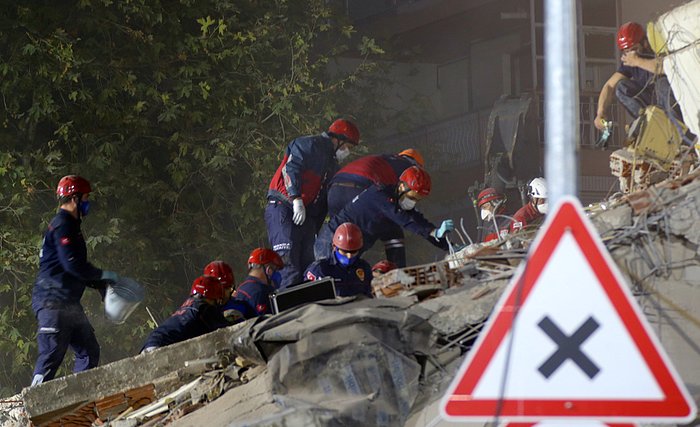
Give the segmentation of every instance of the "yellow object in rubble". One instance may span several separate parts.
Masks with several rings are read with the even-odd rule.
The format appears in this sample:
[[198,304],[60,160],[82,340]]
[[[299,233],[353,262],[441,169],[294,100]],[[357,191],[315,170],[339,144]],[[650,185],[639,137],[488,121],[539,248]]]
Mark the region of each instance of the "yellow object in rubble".
[[662,55],[668,54],[668,50],[667,41],[663,34],[659,31],[653,22],[649,22],[646,29],[647,37],[651,48],[657,56]]
[[[639,156],[648,158],[658,163],[661,168],[667,170],[679,153],[680,147],[682,140],[682,136],[675,124],[671,121],[663,110],[657,106],[649,106],[644,109],[641,116],[636,120],[632,127],[631,132],[636,133],[636,137],[630,148]],[[688,130],[682,122],[677,122],[679,123],[683,133]]]

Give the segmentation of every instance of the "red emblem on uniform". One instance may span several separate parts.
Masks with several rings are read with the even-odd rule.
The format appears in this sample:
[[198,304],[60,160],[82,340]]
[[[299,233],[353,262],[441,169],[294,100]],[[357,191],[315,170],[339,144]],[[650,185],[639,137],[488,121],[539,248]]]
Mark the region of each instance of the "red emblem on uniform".
[[356,274],[358,278],[362,281],[364,281],[365,277],[365,272],[362,268],[358,268],[356,271]]
[[311,272],[309,270],[306,275],[308,280],[313,281],[317,280],[316,279],[316,276]]
[[264,304],[258,304],[256,307],[256,311],[259,313],[263,313],[267,311],[267,306]]
[[60,243],[65,246],[65,245],[69,245],[71,242],[70,238],[68,237],[63,237],[60,239]]

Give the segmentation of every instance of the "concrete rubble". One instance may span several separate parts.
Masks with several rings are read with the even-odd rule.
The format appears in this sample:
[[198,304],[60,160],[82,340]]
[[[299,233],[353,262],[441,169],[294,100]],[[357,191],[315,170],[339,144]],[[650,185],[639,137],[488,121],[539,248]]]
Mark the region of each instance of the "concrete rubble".
[[[96,425],[131,426],[172,424],[176,426],[227,425],[275,426],[320,425],[441,425],[438,408],[439,400],[524,255],[532,233],[526,233],[492,244],[451,256],[448,261],[403,269],[374,280],[376,299],[346,298],[305,305],[276,315],[252,320],[201,337],[33,387],[3,403],[1,426],[28,425]],[[700,309],[700,171],[589,207],[588,214],[636,296],[657,335],[695,400],[700,403]]]

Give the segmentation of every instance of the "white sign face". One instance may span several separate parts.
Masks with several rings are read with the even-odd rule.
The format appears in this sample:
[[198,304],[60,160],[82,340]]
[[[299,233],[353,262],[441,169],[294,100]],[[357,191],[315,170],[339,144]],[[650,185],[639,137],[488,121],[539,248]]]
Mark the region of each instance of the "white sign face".
[[[663,394],[611,302],[599,284],[585,257],[569,231],[565,232],[526,300],[520,309],[515,326],[516,334],[509,333],[504,337],[507,343],[515,335],[515,340],[507,346],[500,346],[473,392],[474,398],[495,399],[502,395],[508,398],[526,398],[551,399],[566,396],[571,399],[613,399],[620,396],[637,399],[662,399]],[[503,367],[510,351],[510,372],[517,372],[518,376],[509,375],[505,379]],[[505,380],[505,391],[501,389]]]
[[487,420],[499,418],[515,421],[532,421],[540,423],[547,418],[583,418],[604,421],[648,421],[685,422],[693,419],[697,409],[653,334],[645,318],[576,199],[568,198],[559,203],[539,234],[529,258],[504,293],[491,318],[443,399],[442,410],[445,418],[460,420]]

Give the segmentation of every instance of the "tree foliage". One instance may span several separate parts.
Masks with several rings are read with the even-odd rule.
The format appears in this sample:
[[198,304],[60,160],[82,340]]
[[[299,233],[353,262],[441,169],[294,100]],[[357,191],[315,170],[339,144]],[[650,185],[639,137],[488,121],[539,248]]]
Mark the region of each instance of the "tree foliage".
[[[94,206],[83,226],[92,263],[137,279],[148,288],[147,305],[156,318],[162,319],[187,296],[188,284],[207,262],[218,257],[235,265],[239,279],[245,257],[252,247],[267,242],[262,216],[266,188],[286,143],[298,135],[316,133],[338,115],[352,113],[363,123],[377,123],[378,102],[361,94],[372,93],[380,75],[372,59],[384,53],[372,38],[355,38],[354,29],[325,0],[182,0],[171,2],[155,0],[80,0],[76,2],[18,2],[0,11],[0,228],[0,353],[10,355],[0,369],[0,393],[14,392],[29,382],[36,352],[35,343],[36,322],[30,308],[31,290],[36,273],[42,233],[55,210],[54,188],[61,175],[77,173],[92,181]],[[136,353],[151,325],[145,310],[140,310],[124,325],[114,327],[101,319],[99,295],[88,290],[83,300],[103,348],[102,363]],[[329,74],[331,58],[350,49],[357,53],[357,67]]]

